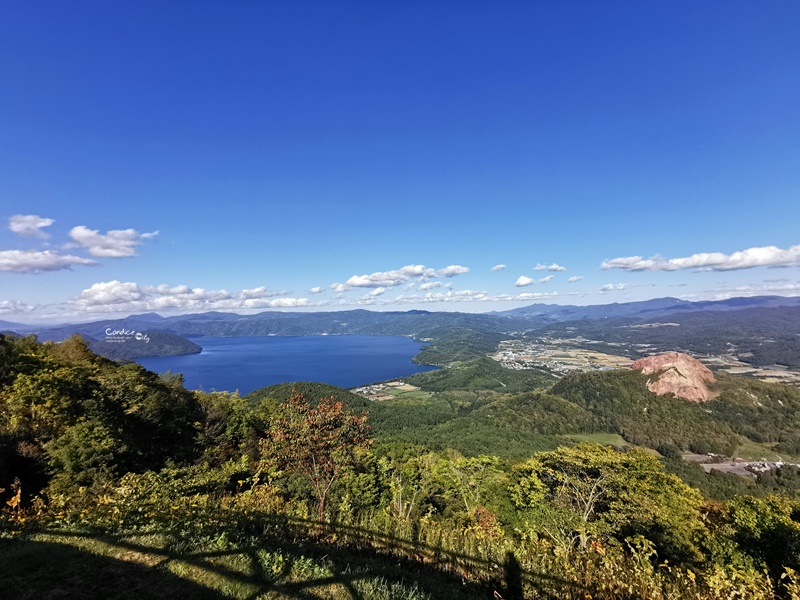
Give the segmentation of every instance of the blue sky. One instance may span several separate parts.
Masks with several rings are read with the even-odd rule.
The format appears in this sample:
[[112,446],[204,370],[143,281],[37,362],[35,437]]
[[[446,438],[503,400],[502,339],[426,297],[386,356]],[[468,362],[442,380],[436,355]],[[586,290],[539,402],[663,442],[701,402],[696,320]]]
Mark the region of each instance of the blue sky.
[[694,2],[217,2],[189,0],[168,2],[17,2],[4,7],[0,39],[0,319],[21,321],[90,319],[102,315],[156,310],[164,314],[205,310],[340,309],[502,310],[538,301],[571,304],[618,302],[658,297],[711,298],[760,294],[800,295],[800,4],[790,0],[762,3],[724,1]]

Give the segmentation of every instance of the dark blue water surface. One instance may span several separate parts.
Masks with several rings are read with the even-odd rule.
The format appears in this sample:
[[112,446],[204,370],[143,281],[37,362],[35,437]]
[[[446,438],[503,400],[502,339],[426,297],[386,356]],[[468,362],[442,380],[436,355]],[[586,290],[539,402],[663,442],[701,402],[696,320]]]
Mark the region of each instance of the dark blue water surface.
[[190,389],[238,391],[243,395],[259,388],[279,383],[298,381],[315,381],[350,388],[369,383],[405,376],[436,368],[412,363],[410,359],[419,352],[422,344],[405,337],[383,336],[310,336],[294,337],[273,336],[269,337],[204,337],[191,340],[203,347],[202,353],[173,357],[145,358],[136,360],[148,369],[161,373],[168,371],[184,374],[186,387]]

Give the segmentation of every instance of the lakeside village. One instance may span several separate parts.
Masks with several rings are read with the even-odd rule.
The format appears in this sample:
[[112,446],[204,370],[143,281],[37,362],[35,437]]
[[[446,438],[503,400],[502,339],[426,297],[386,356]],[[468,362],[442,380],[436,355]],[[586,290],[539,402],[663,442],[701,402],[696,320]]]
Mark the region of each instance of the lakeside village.
[[[650,344],[628,344],[587,339],[580,337],[564,339],[556,338],[541,338],[534,341],[526,340],[508,340],[500,342],[497,351],[489,356],[506,368],[520,370],[539,368],[547,370],[557,377],[562,377],[574,371],[586,371],[607,370],[630,367],[633,361],[629,358],[585,348],[596,344],[605,347],[618,347],[622,351],[629,349],[645,354],[656,353],[655,348]],[[767,367],[755,367],[742,361],[736,353],[735,348],[731,348],[731,352],[724,355],[697,355],[680,349],[676,350],[692,355],[710,368],[770,382],[777,382],[792,385],[800,385],[800,373],[779,365]]]
[[780,460],[776,461],[769,461],[765,460],[757,461],[746,461],[740,458],[736,458],[732,459],[723,455],[713,454],[684,454],[683,459],[687,461],[698,463],[704,470],[707,474],[713,471],[754,478],[759,474],[787,465],[800,467],[800,464],[793,463]]
[[[512,340],[501,341],[496,352],[488,356],[506,368],[518,370],[535,369],[544,369],[560,377],[575,371],[605,370],[630,367],[633,361],[628,358],[570,346],[597,343],[581,337],[571,339],[554,339],[544,338],[536,341]],[[604,344],[608,345],[622,345],[620,344]]]
[[351,389],[350,391],[372,401],[381,401],[390,400],[405,393],[416,392],[421,388],[399,381],[390,381],[388,382],[378,383]]

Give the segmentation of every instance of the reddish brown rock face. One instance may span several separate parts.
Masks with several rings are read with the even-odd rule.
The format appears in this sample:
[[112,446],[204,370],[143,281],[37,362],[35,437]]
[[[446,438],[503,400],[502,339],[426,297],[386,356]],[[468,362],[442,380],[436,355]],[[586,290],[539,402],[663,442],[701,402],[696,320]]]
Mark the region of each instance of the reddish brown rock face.
[[678,397],[694,402],[707,402],[717,395],[709,389],[708,384],[715,382],[713,374],[707,367],[695,359],[685,354],[674,352],[639,359],[632,364],[632,369],[639,370],[646,375],[654,375],[648,381],[647,385],[648,389],[658,395],[670,393]]

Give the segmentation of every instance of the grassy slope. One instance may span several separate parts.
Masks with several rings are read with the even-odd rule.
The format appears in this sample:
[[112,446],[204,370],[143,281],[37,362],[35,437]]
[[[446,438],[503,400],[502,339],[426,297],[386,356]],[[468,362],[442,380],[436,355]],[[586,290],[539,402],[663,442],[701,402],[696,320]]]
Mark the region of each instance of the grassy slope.
[[314,598],[337,599],[365,598],[419,600],[434,598],[472,599],[486,597],[485,587],[432,567],[369,550],[330,545],[323,539],[305,539],[277,540],[268,536],[251,543],[233,543],[223,535],[216,538],[177,539],[167,534],[120,536],[100,535],[85,531],[52,530],[20,540],[0,539],[0,598],[33,599],[86,599],[195,598],[203,600],[261,598]]
[[98,542],[93,544],[89,539],[41,537],[22,541],[0,540],[0,577],[3,583],[0,587],[0,598],[17,599],[80,598],[88,600],[114,598],[121,600],[144,598],[196,598],[200,600],[211,600],[224,597],[214,591],[192,581],[172,574],[168,568],[155,567],[163,557],[134,553],[123,549],[108,551]]

